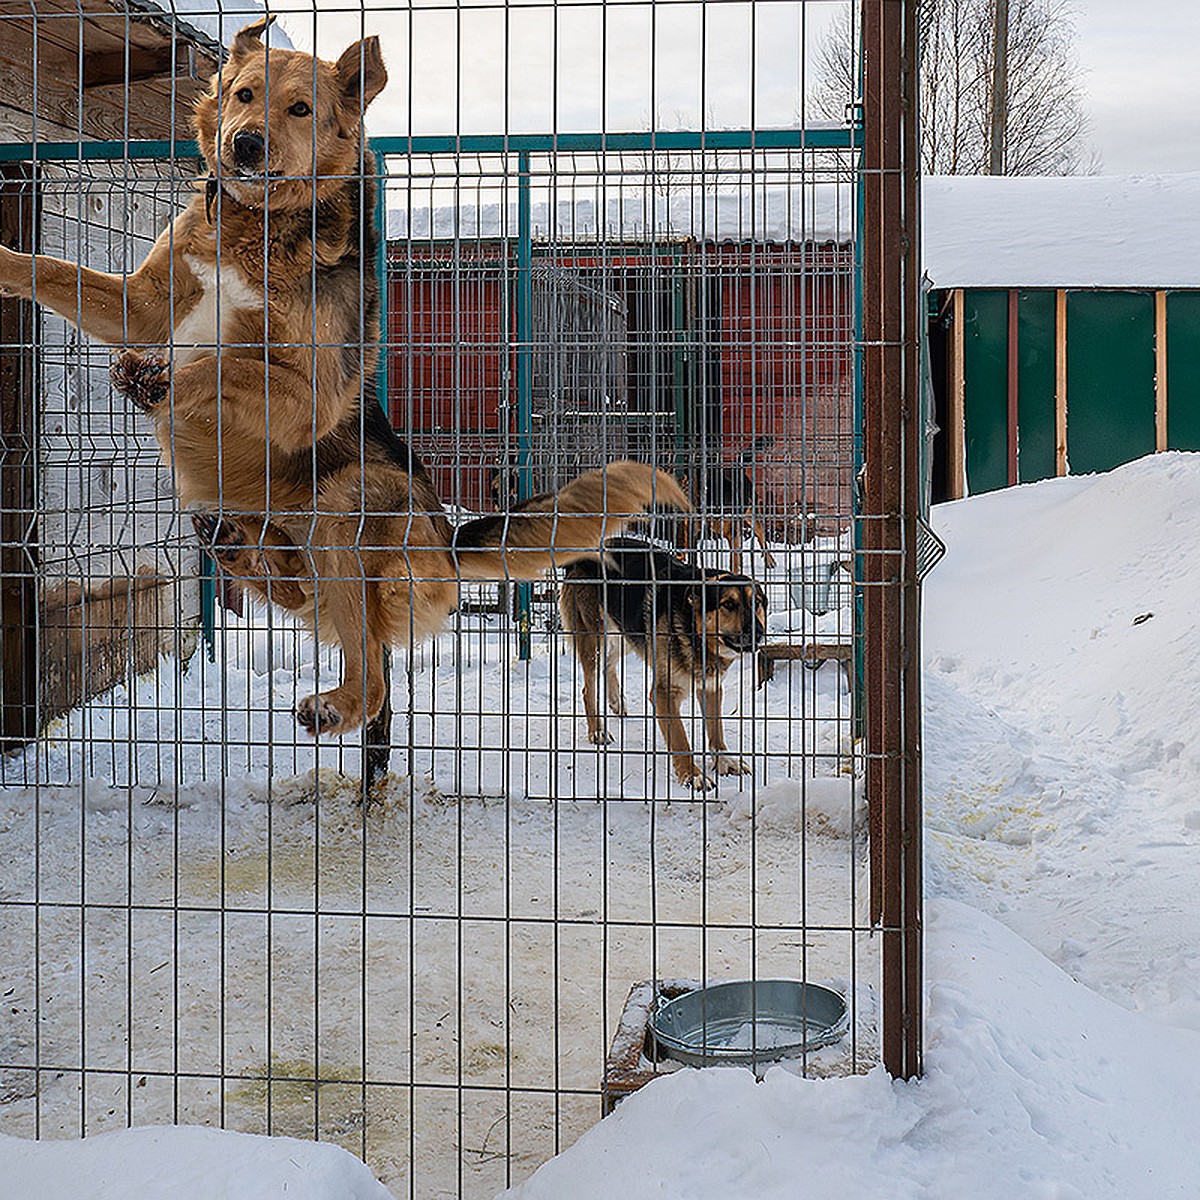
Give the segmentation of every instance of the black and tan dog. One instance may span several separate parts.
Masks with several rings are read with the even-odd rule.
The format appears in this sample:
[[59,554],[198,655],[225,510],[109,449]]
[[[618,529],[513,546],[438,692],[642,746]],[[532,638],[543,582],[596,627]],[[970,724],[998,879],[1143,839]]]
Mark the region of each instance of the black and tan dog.
[[764,590],[745,575],[701,570],[639,538],[619,537],[606,541],[603,561],[579,561],[568,568],[560,594],[560,612],[585,676],[583,693],[589,740],[599,744],[612,740],[599,711],[597,681],[603,658],[608,706],[619,717],[627,714],[616,666],[628,648],[636,652],[650,667],[655,713],[679,781],[692,787],[707,788],[714,784],[691,752],[679,705],[684,693],[693,692],[701,704],[708,745],[718,774],[747,774],[751,768],[741,758],[727,754],[722,725],[722,683],[735,657],[752,651],[765,635],[766,597]]
[[421,459],[395,435],[375,398],[380,302],[376,271],[375,184],[363,138],[363,112],[388,79],[376,37],[353,44],[335,63],[264,45],[265,19],[242,30],[193,118],[208,173],[190,204],[160,236],[141,265],[128,275],[102,273],[46,256],[31,257],[0,247],[0,290],[45,304],[97,339],[126,346],[113,368],[114,384],[151,419],[183,504],[198,511],[197,528],[227,573],[308,621],[321,639],[341,643],[345,665],[340,686],[299,702],[296,719],[312,733],[344,733],[378,713],[385,699],[381,646],[409,643],[439,630],[456,604],[459,579],[531,578],[589,552],[654,503],[688,508],[687,499],[670,475],[627,461],[579,477],[552,495],[527,500],[516,514],[499,514],[452,528]]

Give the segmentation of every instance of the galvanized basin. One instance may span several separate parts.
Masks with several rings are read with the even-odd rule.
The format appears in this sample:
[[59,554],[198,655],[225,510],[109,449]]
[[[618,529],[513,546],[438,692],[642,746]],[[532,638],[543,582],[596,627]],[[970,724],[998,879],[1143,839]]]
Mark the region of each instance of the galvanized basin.
[[840,1041],[848,1029],[849,1018],[845,998],[830,988],[797,980],[776,979],[726,982],[704,987],[662,1003],[651,1016],[651,1034],[660,1052],[676,1060],[694,1066],[767,1063],[794,1056]]

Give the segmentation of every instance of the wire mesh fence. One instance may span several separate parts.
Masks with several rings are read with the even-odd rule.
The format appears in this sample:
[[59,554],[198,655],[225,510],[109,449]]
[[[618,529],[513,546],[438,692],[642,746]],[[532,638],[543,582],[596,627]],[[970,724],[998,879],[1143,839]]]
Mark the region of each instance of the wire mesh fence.
[[[700,45],[697,84],[729,82],[705,57],[730,19],[727,5],[559,6],[291,11],[283,21],[297,43],[346,28],[352,51],[335,65],[233,39],[253,13],[42,7],[0,19],[30,95],[4,112],[0,220],[5,246],[66,263],[0,257],[0,371],[3,377],[3,676],[0,1131],[52,1138],[164,1120],[334,1140],[361,1155],[398,1196],[489,1196],[521,1180],[654,1074],[684,1068],[657,1053],[646,1024],[661,999],[707,982],[785,977],[829,985],[847,1002],[845,1033],[789,1059],[810,1077],[868,1070],[881,1058],[884,996],[867,818],[870,719],[884,699],[863,683],[863,592],[894,584],[865,572],[861,392],[861,134],[802,122],[815,4],[738,5],[752,52],[740,64],[777,124],[712,130],[706,101],[692,130],[622,131],[618,85],[591,125],[555,109],[535,133],[517,104],[526,19],[558,63],[608,79],[628,21],[652,31],[649,70],[662,103],[675,83],[656,46],[681,20]],[[409,116],[404,132],[359,137],[358,119],[373,95],[373,32]],[[508,30],[497,68],[515,99],[489,107],[468,86],[477,22]],[[430,55],[458,81],[452,133],[422,131],[423,84],[436,95]],[[187,143],[182,119],[223,57],[224,81],[212,93],[214,132]],[[351,155],[319,170],[321,104],[337,104]],[[154,321],[137,313],[147,261],[160,261]],[[788,26],[788,85],[762,44]],[[467,101],[484,105],[483,134],[471,130]],[[755,1023],[731,1034],[763,1049]]]

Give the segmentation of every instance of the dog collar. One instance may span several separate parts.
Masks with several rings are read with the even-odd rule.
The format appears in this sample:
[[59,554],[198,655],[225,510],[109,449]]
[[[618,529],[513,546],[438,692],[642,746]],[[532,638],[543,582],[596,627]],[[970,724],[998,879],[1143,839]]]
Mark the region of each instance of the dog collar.
[[220,184],[215,174],[210,174],[205,184],[205,206],[206,218],[209,225],[213,224],[212,208],[215,201],[220,190]]
[[213,206],[220,194],[224,203],[235,204],[239,203],[235,197],[224,188],[215,174],[210,174],[205,183],[205,207],[206,219],[209,225],[213,225]]

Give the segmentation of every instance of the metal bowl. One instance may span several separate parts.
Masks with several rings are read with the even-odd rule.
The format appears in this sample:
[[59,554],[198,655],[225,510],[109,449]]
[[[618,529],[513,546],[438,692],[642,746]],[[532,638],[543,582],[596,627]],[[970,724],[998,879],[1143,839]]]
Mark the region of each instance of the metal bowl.
[[766,1063],[794,1056],[840,1041],[848,1029],[849,1017],[845,997],[825,986],[788,979],[725,982],[700,988],[660,1004],[651,1018],[651,1030],[655,1045],[666,1056],[693,1066]]

